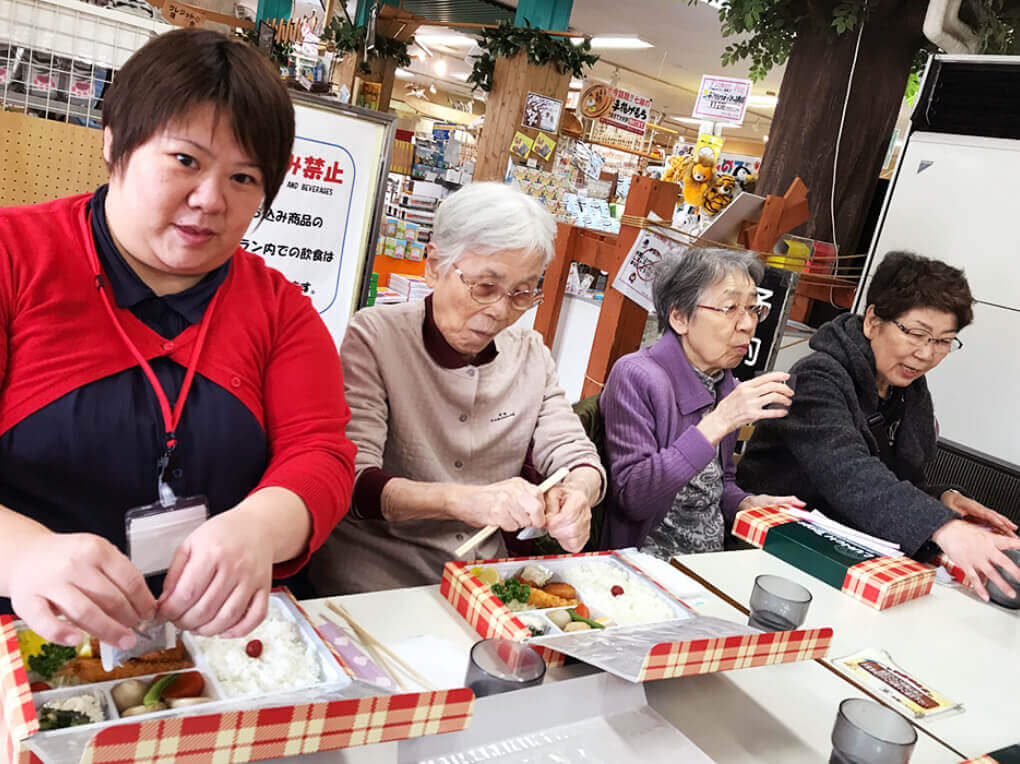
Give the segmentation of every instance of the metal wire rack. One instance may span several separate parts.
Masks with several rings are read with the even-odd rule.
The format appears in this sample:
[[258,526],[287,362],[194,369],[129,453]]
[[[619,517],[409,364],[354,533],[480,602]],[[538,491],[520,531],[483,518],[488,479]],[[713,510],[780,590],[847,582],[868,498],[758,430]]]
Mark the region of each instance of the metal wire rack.
[[0,105],[3,109],[18,111],[80,125],[100,127],[102,97],[116,70],[139,48],[154,36],[173,28],[144,0],[118,0],[101,6],[79,0],[0,0]]

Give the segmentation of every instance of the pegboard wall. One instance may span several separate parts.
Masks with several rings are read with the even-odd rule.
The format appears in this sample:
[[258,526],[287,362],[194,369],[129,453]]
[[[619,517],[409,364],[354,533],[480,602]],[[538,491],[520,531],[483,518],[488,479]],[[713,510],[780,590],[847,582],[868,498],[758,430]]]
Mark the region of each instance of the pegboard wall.
[[102,156],[102,130],[48,120],[14,112],[0,112],[0,207],[35,203],[74,194],[92,191],[108,179],[108,172]]

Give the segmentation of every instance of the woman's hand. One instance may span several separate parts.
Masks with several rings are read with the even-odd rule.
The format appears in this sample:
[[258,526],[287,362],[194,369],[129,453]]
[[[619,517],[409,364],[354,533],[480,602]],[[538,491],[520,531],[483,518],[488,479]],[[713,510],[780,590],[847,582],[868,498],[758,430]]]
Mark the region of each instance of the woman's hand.
[[589,539],[591,526],[591,507],[597,500],[601,492],[602,480],[600,473],[594,469],[584,466],[573,469],[563,482],[550,488],[544,495],[545,513],[549,535],[553,537],[565,550],[572,553],[581,551]]
[[513,531],[527,527],[546,528],[546,505],[536,486],[518,476],[510,479],[487,485],[449,485],[446,500],[449,515],[469,525],[480,527],[494,524],[506,531]]
[[740,511],[756,507],[791,507],[802,509],[806,506],[805,502],[794,496],[775,496],[762,494],[746,496],[738,505],[737,509]]
[[966,576],[966,581],[985,602],[989,597],[983,581],[990,580],[1007,596],[1012,596],[1013,590],[1005,581],[995,566],[1001,567],[1007,574],[1020,582],[1020,569],[1001,550],[1020,547],[1020,539],[991,532],[965,520],[955,519],[944,524],[933,533],[932,539],[953,563],[961,568]]
[[13,559],[9,590],[14,610],[36,632],[45,639],[64,645],[79,645],[83,630],[105,642],[127,649],[136,643],[131,627],[155,615],[156,602],[138,569],[113,544],[99,536],[85,533],[64,534],[47,532],[21,548]]
[[207,636],[239,637],[248,633],[262,621],[267,611],[273,560],[273,543],[265,527],[235,508],[211,518],[193,532],[178,548],[168,571],[159,603],[158,616],[182,628]]
[[[719,401],[715,409],[703,417],[697,427],[711,444],[716,445],[727,435],[745,425],[759,420],[786,417],[795,391],[783,383],[790,377],[786,372],[771,372],[741,383],[728,395]],[[780,404],[771,410],[764,407],[770,404]]]
[[975,500],[967,497],[955,490],[946,490],[941,496],[942,503],[968,520],[989,525],[993,531],[1009,536],[1014,536],[1018,526],[1006,517]]

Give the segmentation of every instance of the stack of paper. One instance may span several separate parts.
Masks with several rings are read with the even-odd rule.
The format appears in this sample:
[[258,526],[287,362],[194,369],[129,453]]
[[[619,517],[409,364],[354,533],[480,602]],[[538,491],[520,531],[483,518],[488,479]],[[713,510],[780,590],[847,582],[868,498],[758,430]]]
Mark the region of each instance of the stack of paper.
[[830,533],[857,544],[881,556],[902,556],[902,552],[898,544],[858,531],[829,518],[818,510],[808,511],[790,507],[782,507],[783,511],[796,517],[800,520],[810,523],[824,529]]

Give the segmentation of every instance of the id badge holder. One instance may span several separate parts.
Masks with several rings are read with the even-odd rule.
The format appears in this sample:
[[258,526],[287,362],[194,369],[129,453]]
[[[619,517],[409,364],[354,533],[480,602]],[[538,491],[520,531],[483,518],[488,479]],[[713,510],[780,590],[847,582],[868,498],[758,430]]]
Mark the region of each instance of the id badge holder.
[[178,546],[209,518],[208,503],[204,496],[181,498],[170,495],[155,503],[130,509],[125,514],[127,549],[129,558],[144,576],[164,573],[168,570]]

